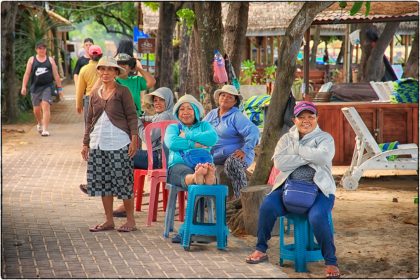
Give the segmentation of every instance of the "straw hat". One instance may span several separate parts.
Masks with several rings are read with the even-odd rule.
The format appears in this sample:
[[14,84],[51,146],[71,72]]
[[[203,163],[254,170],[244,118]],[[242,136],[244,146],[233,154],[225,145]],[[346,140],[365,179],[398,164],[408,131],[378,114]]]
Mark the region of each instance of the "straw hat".
[[125,71],[125,69],[119,66],[114,58],[110,56],[103,56],[99,61],[96,67],[96,69],[97,69],[102,66],[109,67],[113,67],[119,70],[119,73],[124,73]]
[[225,85],[220,89],[219,89],[214,92],[214,98],[217,104],[218,102],[218,101],[220,93],[227,93],[235,96],[239,96],[238,97],[241,102],[243,98],[242,96],[233,85]]

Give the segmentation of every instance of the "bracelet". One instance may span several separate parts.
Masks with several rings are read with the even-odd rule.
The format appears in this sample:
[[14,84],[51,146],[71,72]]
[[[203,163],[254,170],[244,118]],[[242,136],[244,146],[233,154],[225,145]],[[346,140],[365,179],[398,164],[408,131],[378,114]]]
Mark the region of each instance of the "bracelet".
[[61,87],[57,87],[58,92],[59,91],[63,91],[63,88]]

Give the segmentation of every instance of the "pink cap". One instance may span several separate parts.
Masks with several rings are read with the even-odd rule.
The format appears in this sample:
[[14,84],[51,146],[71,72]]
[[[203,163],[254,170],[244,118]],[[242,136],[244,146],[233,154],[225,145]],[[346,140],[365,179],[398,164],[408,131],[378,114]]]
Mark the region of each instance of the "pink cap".
[[101,47],[97,45],[93,45],[89,47],[89,51],[88,52],[90,56],[95,55],[101,55],[102,53]]
[[305,111],[309,111],[315,114],[317,114],[317,110],[315,104],[311,102],[307,101],[302,101],[295,105],[294,110],[294,116],[297,117],[301,112]]

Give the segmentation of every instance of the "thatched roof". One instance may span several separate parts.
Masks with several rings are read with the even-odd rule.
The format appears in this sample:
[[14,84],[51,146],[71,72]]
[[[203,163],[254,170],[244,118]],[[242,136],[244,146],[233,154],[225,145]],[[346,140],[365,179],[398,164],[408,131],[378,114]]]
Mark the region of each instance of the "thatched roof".
[[343,24],[350,23],[373,22],[400,21],[400,22],[409,21],[418,21],[418,2],[410,1],[412,2],[398,2],[394,1],[392,2],[371,2],[371,7],[368,16],[365,16],[365,5],[363,5],[360,11],[355,16],[350,16],[349,12],[352,6],[350,3],[344,9],[340,8],[338,3],[335,3],[317,15],[313,23],[314,24]]
[[[404,21],[418,19],[418,6],[417,2],[371,2],[371,10],[368,17],[364,17],[364,6],[358,14],[352,17],[349,14],[350,5],[343,10],[339,8],[337,2],[319,14],[316,18],[315,24],[321,24],[321,35],[327,36],[332,35],[343,35],[345,27],[343,24],[332,24],[334,19],[336,23],[340,23],[337,19],[353,20],[363,18],[368,19],[372,19],[372,22],[382,22],[390,19]],[[286,28],[305,2],[291,2],[250,2],[247,36],[275,36],[284,35]],[[157,31],[159,19],[159,13],[151,11],[149,8],[142,5],[144,20],[144,31],[148,33]],[[413,34],[417,28],[417,24],[407,23],[401,23],[398,34]],[[228,9],[228,2],[222,3],[222,12],[223,22],[225,22]]]

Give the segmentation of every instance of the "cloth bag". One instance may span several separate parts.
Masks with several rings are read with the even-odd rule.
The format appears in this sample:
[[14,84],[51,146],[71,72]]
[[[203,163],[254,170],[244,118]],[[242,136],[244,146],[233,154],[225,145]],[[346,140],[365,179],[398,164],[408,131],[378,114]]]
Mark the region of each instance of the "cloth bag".
[[[195,169],[196,165],[200,163],[213,163],[213,158],[209,151],[205,149],[201,148],[197,149],[188,150],[187,152],[181,151],[183,150],[179,151],[179,152],[183,160],[186,165],[193,169]],[[178,124],[178,128],[181,132],[182,126],[179,122]]]
[[283,199],[283,203],[285,207],[289,212],[297,214],[305,214],[313,205],[318,193],[318,186],[314,183],[310,183],[303,181],[297,180],[287,179],[284,185]]

